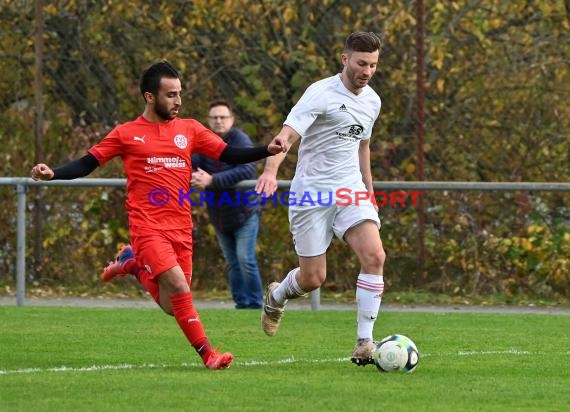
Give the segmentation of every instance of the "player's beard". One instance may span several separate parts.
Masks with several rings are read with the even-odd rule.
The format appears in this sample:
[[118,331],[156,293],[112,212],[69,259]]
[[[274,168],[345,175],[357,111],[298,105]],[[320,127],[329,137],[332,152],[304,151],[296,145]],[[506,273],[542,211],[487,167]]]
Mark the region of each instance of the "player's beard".
[[349,67],[347,67],[346,73],[348,80],[351,84],[354,89],[356,90],[364,88],[368,83],[370,79],[371,78],[359,78],[359,76]]
[[177,115],[173,115],[169,109],[165,105],[161,104],[157,101],[154,107],[154,110],[157,116],[166,121],[173,120],[176,116]]
[[369,79],[364,79],[356,77],[350,77],[349,80],[354,88],[356,90],[364,88],[368,83]]

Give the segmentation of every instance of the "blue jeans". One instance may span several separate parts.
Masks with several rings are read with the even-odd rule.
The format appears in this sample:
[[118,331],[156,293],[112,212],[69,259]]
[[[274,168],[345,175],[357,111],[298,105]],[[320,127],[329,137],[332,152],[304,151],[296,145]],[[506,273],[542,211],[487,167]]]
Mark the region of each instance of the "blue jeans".
[[245,223],[238,229],[231,233],[222,233],[216,229],[217,238],[223,253],[227,266],[227,275],[236,309],[253,308],[258,309],[262,307],[262,302],[263,296],[261,275],[259,271],[256,253],[256,244],[259,227],[259,213],[255,213],[247,219]]

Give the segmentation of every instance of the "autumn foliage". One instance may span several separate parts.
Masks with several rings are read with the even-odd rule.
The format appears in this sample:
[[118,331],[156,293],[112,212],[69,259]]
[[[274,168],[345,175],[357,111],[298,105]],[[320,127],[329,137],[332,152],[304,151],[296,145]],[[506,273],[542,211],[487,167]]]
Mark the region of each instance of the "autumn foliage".
[[[254,0],[209,0],[154,2],[108,0],[44,2],[43,50],[38,50],[33,2],[5,0],[0,8],[1,26],[0,95],[1,176],[27,176],[36,158],[54,166],[81,155],[116,124],[141,114],[143,105],[137,84],[143,68],[165,58],[181,70],[184,90],[183,116],[205,120],[208,100],[220,96],[235,102],[240,126],[259,142],[268,142],[309,83],[340,71],[340,54],[346,35],[355,30],[377,31],[385,40],[378,71],[370,85],[382,96],[382,111],[371,142],[374,180],[382,181],[416,180],[415,27],[414,1]],[[426,144],[425,179],[435,181],[567,181],[570,174],[570,11],[566,1],[439,0],[425,3]],[[411,206],[382,208],[382,236],[388,255],[385,280],[394,291],[415,288],[453,294],[525,294],[531,296],[570,296],[570,194],[561,192],[469,192],[424,191],[426,260],[424,273],[417,273],[417,209]],[[40,285],[79,284],[94,288],[103,265],[113,256],[119,243],[128,241],[123,188],[43,188],[30,191],[27,235],[28,279]],[[279,279],[297,263],[288,231],[286,207],[264,208],[258,249],[264,280]],[[195,209],[195,288],[225,288],[224,262],[203,208]],[[12,187],[0,186],[0,197],[5,210],[0,216],[0,284],[13,284],[15,269],[15,195]],[[329,253],[327,289],[350,290],[359,267],[346,246],[335,240]],[[33,200],[42,209],[41,261],[32,263],[36,232],[32,229]],[[36,120],[34,107],[39,89],[44,103],[40,148],[34,144]],[[123,177],[119,161],[96,172],[93,177]],[[282,166],[280,179],[291,179],[295,166],[294,152]],[[35,58],[42,55],[41,90],[35,80]]]

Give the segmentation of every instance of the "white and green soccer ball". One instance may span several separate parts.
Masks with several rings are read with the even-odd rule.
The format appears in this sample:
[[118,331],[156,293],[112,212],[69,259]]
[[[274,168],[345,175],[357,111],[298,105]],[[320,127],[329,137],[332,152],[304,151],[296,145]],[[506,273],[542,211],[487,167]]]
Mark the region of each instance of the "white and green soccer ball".
[[400,371],[406,373],[412,373],[418,365],[419,361],[419,353],[416,345],[411,339],[403,335],[395,334],[386,337],[377,343],[374,358],[374,362],[379,371],[384,372]]

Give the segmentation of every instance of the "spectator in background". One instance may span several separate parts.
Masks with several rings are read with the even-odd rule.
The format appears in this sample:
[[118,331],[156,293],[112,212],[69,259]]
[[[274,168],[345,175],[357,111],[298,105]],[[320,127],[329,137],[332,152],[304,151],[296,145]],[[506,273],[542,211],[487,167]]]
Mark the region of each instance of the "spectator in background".
[[[259,230],[260,216],[259,202],[255,193],[247,194],[247,190],[237,190],[232,187],[242,180],[256,180],[256,168],[254,162],[245,164],[233,165],[196,153],[192,158],[193,171],[191,186],[200,190],[210,192],[213,196],[212,201],[207,203],[209,219],[214,228],[227,265],[227,276],[236,309],[261,309],[263,296],[262,283],[256,255],[256,243]],[[233,147],[253,147],[252,141],[246,133],[235,127],[235,117],[230,103],[221,99],[210,102],[208,110],[208,121],[210,129],[222,137],[225,142]],[[228,203],[221,199],[232,199]]]

